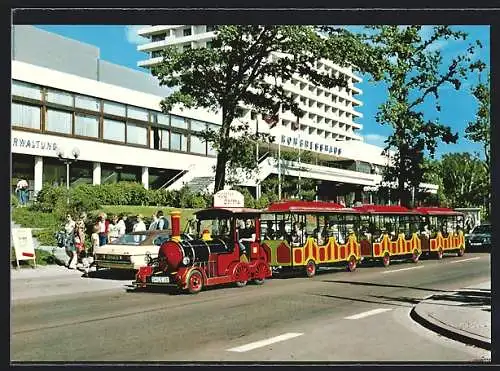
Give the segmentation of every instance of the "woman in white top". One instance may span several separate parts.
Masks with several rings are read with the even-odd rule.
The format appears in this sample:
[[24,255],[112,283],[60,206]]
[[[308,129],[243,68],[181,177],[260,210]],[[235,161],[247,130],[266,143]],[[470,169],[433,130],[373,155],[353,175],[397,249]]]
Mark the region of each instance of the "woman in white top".
[[120,219],[117,224],[118,228],[118,237],[119,237],[123,236],[126,232],[126,226],[125,221],[127,218],[127,217],[122,215],[120,218]]
[[137,221],[134,225],[133,228],[133,232],[145,231],[147,230],[145,224],[142,219],[142,216],[140,215],[137,216]]

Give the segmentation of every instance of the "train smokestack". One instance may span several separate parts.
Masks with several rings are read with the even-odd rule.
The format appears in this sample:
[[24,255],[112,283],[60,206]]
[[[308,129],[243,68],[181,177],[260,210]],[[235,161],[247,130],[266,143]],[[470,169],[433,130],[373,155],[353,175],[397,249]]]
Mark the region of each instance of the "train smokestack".
[[179,211],[173,211],[170,213],[171,217],[172,235],[172,239],[178,240],[179,242],[180,238],[180,222],[181,212]]

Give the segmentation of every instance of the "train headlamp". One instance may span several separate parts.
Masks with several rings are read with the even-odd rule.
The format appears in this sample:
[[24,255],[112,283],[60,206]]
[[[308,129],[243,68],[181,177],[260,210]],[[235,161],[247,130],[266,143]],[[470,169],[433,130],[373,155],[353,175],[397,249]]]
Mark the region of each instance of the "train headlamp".
[[188,265],[190,261],[189,257],[184,257],[182,261],[184,265]]

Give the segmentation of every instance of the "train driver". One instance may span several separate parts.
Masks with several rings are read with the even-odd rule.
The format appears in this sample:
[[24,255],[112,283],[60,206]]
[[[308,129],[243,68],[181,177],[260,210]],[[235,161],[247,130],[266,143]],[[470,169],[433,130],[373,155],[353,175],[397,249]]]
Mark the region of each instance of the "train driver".
[[247,219],[246,223],[242,220],[240,221],[239,238],[239,243],[241,251],[242,254],[246,254],[246,248],[243,242],[255,242],[256,240],[256,230],[251,219]]
[[276,239],[285,240],[289,239],[286,231],[285,222],[284,220],[280,220],[278,224],[278,230],[276,233]]

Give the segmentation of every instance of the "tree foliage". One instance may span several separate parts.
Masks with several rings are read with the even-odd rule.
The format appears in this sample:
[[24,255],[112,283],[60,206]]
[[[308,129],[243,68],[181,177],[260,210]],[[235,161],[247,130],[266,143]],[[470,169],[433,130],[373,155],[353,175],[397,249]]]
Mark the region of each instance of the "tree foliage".
[[163,62],[153,69],[153,74],[158,77],[162,85],[176,88],[175,92],[162,101],[163,111],[170,111],[177,103],[185,107],[202,107],[220,113],[222,117],[220,130],[216,131],[209,129],[202,134],[217,152],[217,162],[215,170],[215,191],[223,189],[226,182],[226,169],[244,168],[249,169],[255,168],[255,157],[251,148],[257,140],[274,140],[268,135],[249,132],[249,123],[242,120],[245,112],[241,107],[252,110],[263,115],[276,115],[280,109],[289,110],[298,117],[305,115],[291,94],[287,94],[281,83],[289,80],[296,74],[309,80],[312,84],[329,89],[336,86],[345,87],[347,83],[345,76],[315,70],[316,63],[323,57],[341,66],[354,65],[376,76],[380,74],[380,67],[374,55],[367,51],[371,48],[345,30],[326,27],[302,26],[288,26],[232,25],[218,27],[210,48],[198,48],[179,51],[176,47],[167,48],[163,54]]
[[467,77],[467,71],[475,67],[482,67],[482,62],[473,62],[472,57],[475,48],[480,45],[479,41],[470,45],[461,53],[454,56],[449,64],[445,65],[439,48],[435,47],[437,43],[450,40],[467,40],[467,34],[461,31],[455,31],[447,26],[437,26],[432,28],[432,34],[426,40],[422,36],[422,26],[370,26],[371,32],[362,35],[363,39],[376,46],[383,57],[381,61],[385,71],[383,79],[388,85],[388,100],[380,106],[376,118],[378,123],[392,126],[393,132],[386,141],[386,150],[395,149],[395,155],[392,159],[394,166],[387,168],[384,175],[385,181],[398,181],[398,194],[403,205],[410,206],[410,188],[419,186],[424,175],[423,164],[425,150],[433,158],[439,141],[446,143],[455,143],[459,135],[452,132],[449,126],[429,118],[423,111],[423,103],[433,99],[436,111],[442,110],[439,101],[440,91],[447,85],[451,85],[458,91],[461,86],[461,81]]

